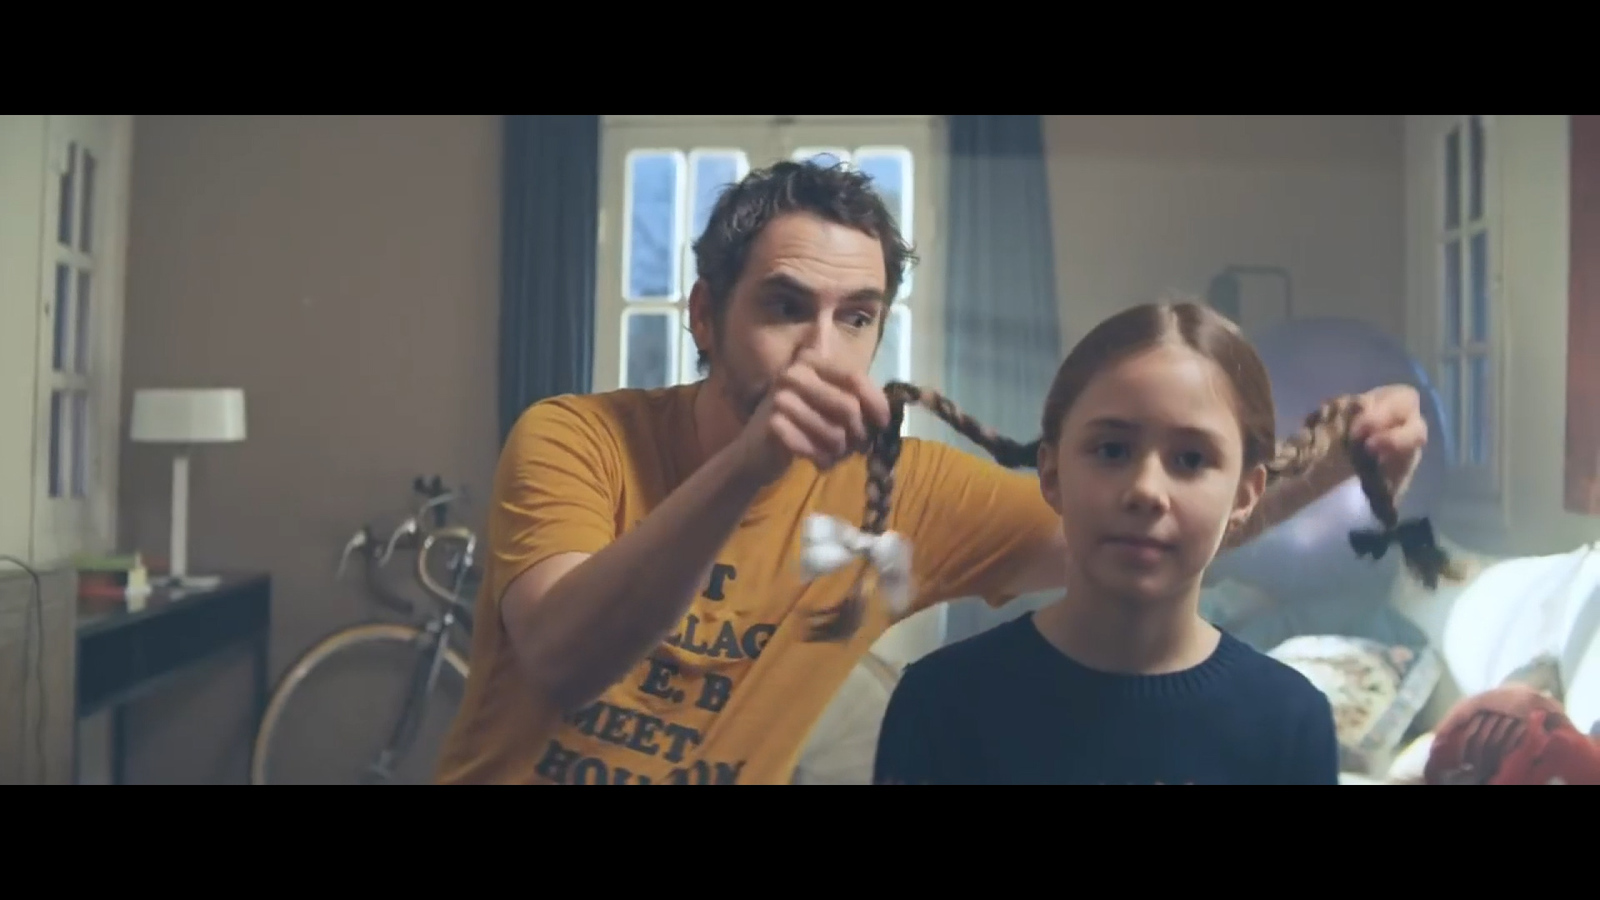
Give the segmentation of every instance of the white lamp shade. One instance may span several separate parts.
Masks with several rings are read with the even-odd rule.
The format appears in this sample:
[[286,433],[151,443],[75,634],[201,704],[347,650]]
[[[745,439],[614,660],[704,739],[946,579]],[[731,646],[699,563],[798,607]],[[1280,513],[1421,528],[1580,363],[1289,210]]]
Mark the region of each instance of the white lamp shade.
[[245,393],[237,388],[216,389],[144,389],[135,391],[131,416],[130,437],[132,441],[144,443],[222,443],[244,441],[246,436]]

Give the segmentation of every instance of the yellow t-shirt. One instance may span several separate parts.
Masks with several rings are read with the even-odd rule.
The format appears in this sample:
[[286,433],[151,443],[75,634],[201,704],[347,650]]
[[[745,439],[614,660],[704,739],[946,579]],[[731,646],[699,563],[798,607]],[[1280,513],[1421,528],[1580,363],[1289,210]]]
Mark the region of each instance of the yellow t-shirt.
[[[855,565],[806,585],[801,581],[798,538],[806,515],[819,511],[860,524],[866,499],[866,461],[859,456],[825,473],[800,462],[759,496],[722,550],[677,631],[592,705],[565,717],[520,674],[498,608],[500,596],[516,577],[544,559],[565,552],[596,553],[643,519],[692,473],[695,454],[693,386],[551,398],[528,408],[511,432],[499,462],[488,526],[485,583],[478,599],[468,687],[438,764],[438,783],[652,784],[787,783],[810,730],[853,667],[891,623],[884,603],[874,601],[859,633],[848,644],[804,643],[805,612],[837,606],[860,570]],[[918,610],[944,600],[976,595],[998,605],[1009,598],[1000,592],[1023,563],[1058,532],[1059,520],[1042,499],[1034,475],[1012,472],[941,443],[907,439],[898,464],[889,527],[911,540]]]

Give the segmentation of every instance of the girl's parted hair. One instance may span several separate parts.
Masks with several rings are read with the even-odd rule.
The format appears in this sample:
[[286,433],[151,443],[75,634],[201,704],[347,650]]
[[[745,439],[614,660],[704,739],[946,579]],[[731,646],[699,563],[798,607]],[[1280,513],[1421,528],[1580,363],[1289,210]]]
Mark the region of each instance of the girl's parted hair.
[[[965,414],[945,396],[910,384],[892,381],[884,387],[892,411],[890,426],[875,434],[869,448],[865,532],[880,535],[887,527],[905,407],[919,404],[990,453],[997,462],[1009,468],[1035,467],[1041,444],[1057,440],[1069,410],[1095,375],[1125,357],[1163,343],[1179,343],[1210,359],[1224,373],[1233,388],[1243,441],[1244,469],[1265,466],[1269,488],[1246,522],[1227,537],[1232,545],[1243,543],[1282,519],[1283,507],[1296,495],[1295,484],[1336,451],[1346,454],[1381,530],[1355,530],[1348,538],[1358,556],[1382,557],[1391,543],[1399,543],[1408,569],[1431,590],[1441,578],[1461,578],[1462,572],[1436,544],[1427,518],[1401,522],[1395,496],[1373,456],[1349,437],[1351,424],[1361,409],[1358,396],[1333,397],[1305,419],[1299,433],[1278,443],[1269,374],[1253,347],[1232,322],[1202,303],[1186,300],[1135,306],[1102,322],[1077,344],[1060,367],[1047,396],[1041,421],[1043,438],[1024,444],[997,434]],[[841,605],[814,613],[808,641],[846,641],[860,629],[865,609],[860,576]]]

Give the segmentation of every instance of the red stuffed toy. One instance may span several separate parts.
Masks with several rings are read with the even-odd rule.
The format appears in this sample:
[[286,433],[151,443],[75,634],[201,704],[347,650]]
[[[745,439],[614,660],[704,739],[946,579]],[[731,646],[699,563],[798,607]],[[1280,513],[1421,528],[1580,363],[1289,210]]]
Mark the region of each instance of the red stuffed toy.
[[1560,703],[1544,692],[1523,684],[1509,684],[1459,702],[1436,730],[1424,772],[1425,785],[1600,785],[1600,737],[1586,736],[1566,717]]

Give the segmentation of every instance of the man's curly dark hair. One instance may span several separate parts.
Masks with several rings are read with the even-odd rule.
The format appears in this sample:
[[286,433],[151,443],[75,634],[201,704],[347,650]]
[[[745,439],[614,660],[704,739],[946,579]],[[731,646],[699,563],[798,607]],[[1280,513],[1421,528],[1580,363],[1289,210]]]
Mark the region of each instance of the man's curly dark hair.
[[[751,247],[769,222],[783,215],[796,212],[809,213],[830,222],[854,228],[877,239],[882,245],[886,277],[886,295],[892,301],[898,292],[908,267],[918,261],[914,249],[903,237],[896,220],[865,174],[842,165],[826,167],[810,161],[786,161],[753,171],[719,195],[705,230],[693,245],[699,276],[706,284],[710,298],[713,323],[720,328],[732,291],[747,263]],[[701,373],[707,370],[709,358],[702,349],[698,362]]]

